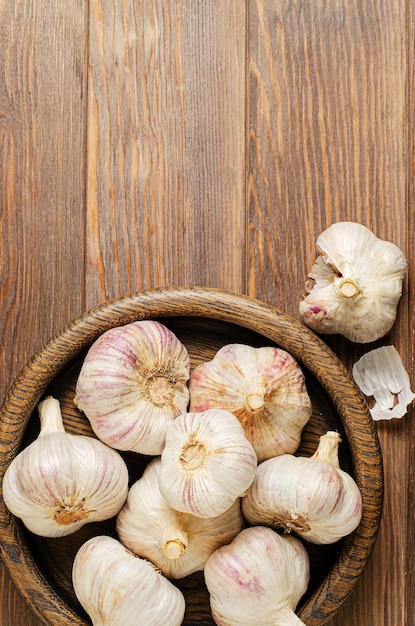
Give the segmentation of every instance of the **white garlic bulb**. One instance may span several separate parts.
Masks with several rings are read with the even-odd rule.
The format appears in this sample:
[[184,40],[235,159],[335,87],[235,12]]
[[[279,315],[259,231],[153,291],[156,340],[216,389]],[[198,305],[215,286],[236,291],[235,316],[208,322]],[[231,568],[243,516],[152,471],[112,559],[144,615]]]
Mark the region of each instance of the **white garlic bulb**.
[[214,517],[226,511],[246,490],[253,480],[257,463],[257,459],[254,449],[246,437],[243,428],[236,417],[230,412],[220,409],[211,409],[203,412],[182,414],[171,423],[167,432],[165,446],[161,456],[159,483],[161,493],[172,508],[201,517]]
[[338,450],[340,435],[333,431],[328,431],[325,435],[321,436],[317,450],[311,457],[298,457],[291,455],[284,455],[267,460],[258,466],[255,478],[242,501],[242,511],[247,521],[252,524],[260,524],[277,529],[281,528],[288,532],[293,531],[303,539],[316,544],[328,544],[333,543],[355,530],[360,522],[362,514],[362,499],[360,491],[352,476],[339,467]]
[[301,321],[319,334],[341,334],[353,342],[364,343],[372,342],[386,335],[392,327],[396,319],[398,303],[402,293],[402,287],[407,268],[407,262],[401,250],[394,244],[377,238],[372,231],[359,223],[351,222],[338,222],[326,229],[317,239],[316,246],[319,254],[308,276],[307,295],[300,303],[299,313]]
[[256,348],[241,344],[230,344],[223,347],[217,352],[212,361],[202,364],[195,368],[189,381],[190,397],[189,411],[202,411],[212,408],[223,408],[233,413],[239,420],[243,426],[247,437],[254,447],[259,462],[276,455],[293,452],[298,448],[303,428],[310,418],[312,410],[311,401],[307,392],[304,376],[298,364],[288,352],[272,346]]
[[136,556],[118,541],[110,536],[96,536],[82,545],[75,556],[72,572],[72,580],[76,596],[91,619],[93,626],[134,626],[141,624],[148,626],[181,626],[185,611],[185,601],[182,593],[149,562]]
[[299,540],[292,536],[279,534],[269,528],[259,526],[243,529],[231,543],[216,550],[208,560],[205,566],[205,580],[210,596],[210,602],[213,619],[218,626],[299,626],[304,624],[294,612],[308,585],[310,575],[308,554]]
[[116,526],[119,539],[126,547],[139,556],[147,559],[160,569],[163,574],[170,578],[177,579],[202,570],[207,559],[214,550],[232,540],[244,526],[239,499],[232,504],[225,512],[212,518],[202,518],[172,509],[161,494],[158,485],[161,462],[160,458],[155,458],[147,466],[141,478],[131,486],[126,503],[117,517]]
[[166,430],[169,423],[187,408],[189,397],[187,382],[190,374],[190,359],[186,348],[166,326],[154,320],[143,320],[108,330],[95,341],[87,353],[76,384],[75,404],[87,416],[96,435],[108,445],[117,449],[151,455],[159,455],[163,447]]
[[21,518],[26,527],[35,534],[48,537],[57,537],[72,534],[87,523],[109,519],[117,514],[126,500],[128,489],[128,469],[120,454],[93,437],[68,434],[64,429],[59,401],[49,396],[38,405],[41,427],[39,437],[15,457],[7,469],[3,483],[3,496],[5,504],[14,515]]

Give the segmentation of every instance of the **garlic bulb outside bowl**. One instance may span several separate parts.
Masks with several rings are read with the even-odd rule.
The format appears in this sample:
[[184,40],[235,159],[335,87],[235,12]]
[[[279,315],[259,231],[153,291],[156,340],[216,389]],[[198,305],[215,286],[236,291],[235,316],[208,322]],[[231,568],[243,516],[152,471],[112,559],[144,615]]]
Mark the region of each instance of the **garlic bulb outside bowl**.
[[114,538],[107,536],[98,536],[92,538],[82,545],[75,556],[72,571],[72,580],[77,598],[91,619],[93,626],[135,626],[139,624],[147,626],[181,626],[185,610],[185,601],[181,592],[148,561],[140,558],[135,555]]
[[304,375],[296,360],[286,351],[276,347],[268,346],[256,348],[248,345],[238,344],[231,344],[221,347],[211,361],[201,364],[192,372],[189,383],[190,395],[190,411],[202,411],[214,408],[223,408],[233,413],[239,420],[243,426],[247,437],[254,447],[259,462],[276,455],[294,452],[299,446],[302,430],[311,417],[312,410],[311,401],[306,388]]
[[104,443],[119,450],[132,451],[148,455],[159,455],[163,449],[165,434],[169,423],[187,408],[189,396],[187,383],[190,373],[190,362],[187,349],[165,325],[153,320],[145,320],[131,323],[108,330],[97,339],[90,348],[85,359],[76,384],[75,404],[87,416],[95,433]]
[[212,518],[202,518],[172,509],[159,491],[159,478],[161,461],[158,456],[148,464],[142,476],[130,488],[127,500],[117,517],[116,526],[119,539],[124,545],[137,555],[147,559],[157,566],[166,577],[174,579],[182,578],[203,569],[207,559],[218,547],[231,541],[243,528],[245,523],[242,515],[240,499],[236,500],[225,512]]
[[46,397],[38,406],[41,423],[41,429],[38,438],[16,456],[7,469],[2,485],[4,502],[10,511],[17,517],[21,518],[26,527],[34,533],[46,537],[61,537],[75,532],[85,524],[109,519],[117,514],[126,500],[128,489],[128,469],[122,457],[115,451],[93,437],[68,434],[64,430],[59,401],[52,397]]
[[339,334],[354,342],[361,343],[372,342],[386,335],[391,329],[396,319],[398,303],[402,294],[402,288],[407,269],[407,262],[402,252],[395,244],[377,238],[372,231],[361,224],[353,222],[339,222],[332,225],[319,235],[316,242],[318,256],[308,276],[306,297],[300,302],[299,311],[301,321],[316,332],[323,334]]
[[167,432],[165,446],[161,455],[159,482],[160,491],[172,508],[201,517],[211,518],[222,514],[240,497],[244,494],[254,478],[257,461],[255,451],[245,435],[244,430],[237,418],[228,411],[220,409],[211,409],[198,413],[189,412],[181,415],[171,423]]

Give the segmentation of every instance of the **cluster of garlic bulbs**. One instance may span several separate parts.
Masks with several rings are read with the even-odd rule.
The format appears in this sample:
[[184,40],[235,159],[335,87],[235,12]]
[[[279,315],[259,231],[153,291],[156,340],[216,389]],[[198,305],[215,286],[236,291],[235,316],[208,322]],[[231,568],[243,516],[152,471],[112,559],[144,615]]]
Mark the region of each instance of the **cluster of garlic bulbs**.
[[[360,493],[352,478],[340,470],[336,456],[339,439],[330,454],[323,454],[323,442],[310,460],[295,457],[304,427],[313,413],[302,370],[290,354],[278,348],[230,344],[220,349],[211,361],[200,365],[190,372],[190,360],[186,348],[165,325],[147,320],[108,330],[92,345],[84,361],[76,385],[75,405],[88,419],[97,438],[68,435],[64,431],[58,402],[50,397],[40,404],[41,432],[37,440],[17,456],[6,473],[3,489],[5,503],[34,533],[57,536],[76,531],[83,523],[115,517],[116,537],[95,537],[79,548],[73,567],[73,584],[76,595],[95,626],[146,624],[181,624],[186,602],[172,581],[204,570],[214,621],[219,625],[248,624],[302,624],[294,611],[309,582],[309,560],[301,539],[327,544],[355,530],[361,515]],[[118,450],[153,456],[139,480],[128,486],[128,470]],[[268,467],[281,460],[283,471],[268,471]],[[308,463],[305,483],[301,463]],[[310,532],[301,533],[300,519]],[[290,520],[284,519],[282,510],[289,511]],[[285,534],[293,529],[298,537]]]

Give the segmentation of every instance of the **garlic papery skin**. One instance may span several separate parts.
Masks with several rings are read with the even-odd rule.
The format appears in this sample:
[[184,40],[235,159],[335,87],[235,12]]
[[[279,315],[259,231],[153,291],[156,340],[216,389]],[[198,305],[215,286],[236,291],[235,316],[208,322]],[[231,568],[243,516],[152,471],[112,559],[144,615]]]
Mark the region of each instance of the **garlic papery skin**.
[[149,562],[136,556],[118,541],[110,536],[96,536],[82,545],[75,557],[72,570],[72,579],[75,593],[80,603],[91,619],[93,626],[136,626],[142,624],[148,626],[181,626],[185,611],[185,601],[182,593]]
[[401,296],[403,283],[407,270],[407,262],[401,250],[394,244],[377,238],[372,231],[359,223],[351,222],[339,222],[330,226],[317,238],[316,245],[319,254],[308,276],[307,287],[307,295],[300,303],[299,312],[301,321],[317,333],[326,334],[340,334],[354,342],[361,343],[373,342],[387,334],[391,329],[396,319],[398,303]]
[[233,413],[240,421],[247,437],[254,447],[259,462],[277,455],[295,452],[300,443],[302,429],[311,417],[312,408],[303,373],[295,359],[287,352],[279,348],[270,346],[257,348],[242,344],[228,344],[219,349],[212,361],[200,365],[193,371],[189,382],[190,396],[189,410],[196,412],[214,408],[223,408]]
[[199,413],[190,413],[182,414],[171,423],[167,432],[165,447],[161,455],[159,482],[160,491],[171,507],[179,511],[202,517],[211,518],[223,513],[244,493],[253,480],[257,464],[257,459],[254,449],[246,437],[243,428],[237,418],[230,412],[220,409],[212,409]]
[[93,437],[68,434],[64,429],[59,400],[49,396],[38,405],[41,427],[39,437],[17,455],[6,470],[3,483],[3,499],[9,510],[17,517],[21,518],[26,527],[35,534],[47,537],[57,537],[72,534],[87,523],[109,519],[117,514],[126,500],[128,491],[128,469],[120,454]]
[[240,503],[240,499],[236,500],[225,512],[212,518],[202,518],[172,509],[161,494],[158,486],[161,462],[160,458],[156,458],[147,465],[141,478],[130,487],[127,501],[117,517],[116,526],[118,536],[122,543],[137,555],[147,559],[159,568],[163,574],[170,578],[177,579],[202,570],[207,559],[213,551],[222,545],[230,542],[244,526]]
[[409,376],[404,366],[401,358],[394,346],[390,345],[374,349],[363,355],[353,366],[353,376],[357,384],[366,397],[374,399],[374,405],[368,408],[374,421],[405,417],[408,406],[414,399],[415,395],[411,389]]
[[77,380],[75,404],[87,416],[96,435],[108,445],[119,450],[132,451],[148,455],[157,455],[161,453],[168,424],[178,415],[187,409],[189,394],[187,383],[190,373],[190,361],[187,349],[167,327],[157,321],[144,320],[111,329],[102,334],[90,347]]
[[352,476],[339,467],[338,451],[340,436],[337,432],[329,431],[321,437],[316,451],[310,458],[285,455],[266,460],[258,466],[255,478],[242,501],[242,511],[246,520],[252,524],[260,524],[288,532],[292,531],[305,540],[317,544],[328,544],[333,543],[354,531],[360,522],[362,514],[362,499],[360,491]]
[[216,550],[208,560],[205,566],[204,577],[209,592],[212,615],[216,624],[222,626],[292,626],[304,624],[294,612],[301,598],[307,589],[310,576],[308,555],[302,543],[294,536],[280,535],[269,528],[258,526],[243,529],[231,543]]

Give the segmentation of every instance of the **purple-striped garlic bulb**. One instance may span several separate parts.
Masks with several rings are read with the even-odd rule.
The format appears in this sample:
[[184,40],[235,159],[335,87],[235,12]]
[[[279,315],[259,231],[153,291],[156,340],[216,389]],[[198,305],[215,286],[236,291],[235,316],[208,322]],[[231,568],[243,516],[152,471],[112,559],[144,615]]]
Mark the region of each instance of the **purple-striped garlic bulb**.
[[39,436],[13,459],[5,474],[2,487],[4,501],[8,509],[17,517],[21,518],[26,527],[35,534],[47,537],[58,537],[72,534],[87,523],[106,520],[116,515],[123,505],[127,497],[129,476],[127,467],[120,454],[95,438],[82,435],[76,435],[65,432],[59,401],[49,395],[38,406],[41,427]]
[[190,373],[190,359],[186,348],[166,326],[154,320],[144,320],[111,329],[102,334],[90,347],[83,364],[76,385],[75,405],[85,413],[96,435],[107,445],[117,449],[151,455],[159,455],[163,449],[166,431],[170,422],[187,409],[189,398],[188,381]]
[[267,460],[258,465],[255,478],[242,501],[242,509],[244,516],[249,523],[263,525],[289,532],[293,531],[300,537],[314,544],[328,544],[336,542],[356,529],[360,522],[362,514],[362,499],[360,490],[351,475],[339,467],[338,449],[340,441],[340,434],[329,430],[325,435],[321,436],[317,450],[311,457],[284,455]]
[[192,374],[189,382],[190,396],[190,411],[197,412],[215,408],[225,409],[233,413],[240,421],[247,437],[254,447],[259,462],[277,455],[295,452],[300,444],[302,429],[309,420],[312,413],[311,401],[307,391],[303,373],[295,359],[287,352],[279,348],[270,346],[257,348],[242,344],[230,344],[220,348],[212,360],[196,367]]
[[212,518],[202,518],[172,509],[159,491],[159,478],[161,463],[160,457],[156,457],[147,466],[142,476],[130,488],[127,500],[117,517],[116,526],[118,536],[122,543],[137,555],[150,561],[168,578],[179,579],[202,570],[208,557],[219,547],[230,542],[244,526],[240,499],[236,500],[225,512]]
[[172,508],[201,517],[211,518],[223,513],[239,498],[244,494],[254,478],[257,462],[255,451],[245,435],[243,428],[237,418],[231,413],[222,409],[211,409],[203,412],[182,414],[171,423],[167,431],[165,448],[162,453],[159,480],[160,491]]
[[293,536],[279,534],[269,528],[257,526],[243,529],[231,543],[218,549],[209,557],[204,570],[205,580],[210,596],[210,603],[213,619],[218,626],[306,626],[294,612],[308,585],[310,575],[309,558],[305,548],[299,540]]

